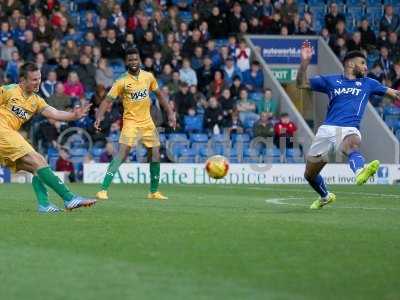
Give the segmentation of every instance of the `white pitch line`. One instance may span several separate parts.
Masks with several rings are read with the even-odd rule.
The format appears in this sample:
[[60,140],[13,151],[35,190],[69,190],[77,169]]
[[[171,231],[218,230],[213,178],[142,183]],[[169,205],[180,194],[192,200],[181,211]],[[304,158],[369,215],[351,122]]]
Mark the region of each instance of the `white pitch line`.
[[[265,202],[269,204],[279,205],[298,206],[307,207],[310,205],[303,204],[287,203],[283,201],[294,200],[305,200],[305,198],[295,198],[291,197],[293,198],[276,198],[266,199]],[[361,207],[347,206],[329,206],[329,208],[335,208],[350,209],[354,209],[373,210],[399,210],[399,208],[387,208],[369,207],[365,207],[359,206]]]

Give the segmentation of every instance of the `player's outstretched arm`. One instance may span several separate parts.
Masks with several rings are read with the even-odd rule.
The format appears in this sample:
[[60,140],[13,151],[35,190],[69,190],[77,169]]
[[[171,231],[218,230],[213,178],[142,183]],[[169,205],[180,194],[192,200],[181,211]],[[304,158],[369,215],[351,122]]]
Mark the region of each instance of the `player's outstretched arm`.
[[300,67],[299,67],[296,79],[297,87],[303,89],[309,89],[310,87],[309,78],[308,80],[307,71],[308,65],[310,64],[311,58],[313,54],[313,50],[309,41],[305,41],[302,46],[301,51],[301,60]]
[[72,111],[71,112],[58,110],[51,106],[46,106],[41,113],[44,117],[60,121],[73,121],[78,120],[83,117],[86,116],[92,104],[91,103],[87,103],[82,107],[76,108]]
[[386,95],[394,99],[396,99],[400,100],[400,91],[390,88],[387,88],[387,90]]
[[161,107],[166,111],[168,117],[169,125],[170,126],[175,129],[176,127],[176,119],[175,115],[170,106],[168,102],[163,96],[159,90],[158,89],[153,92],[156,94],[156,95]]

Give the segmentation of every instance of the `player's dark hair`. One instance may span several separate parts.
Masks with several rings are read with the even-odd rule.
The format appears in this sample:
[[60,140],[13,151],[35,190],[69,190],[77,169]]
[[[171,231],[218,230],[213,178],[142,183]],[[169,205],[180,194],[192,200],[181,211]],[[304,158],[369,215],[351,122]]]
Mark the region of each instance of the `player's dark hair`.
[[35,63],[31,62],[26,62],[28,63],[23,64],[20,69],[20,78],[27,78],[28,72],[34,72],[39,70],[39,68]]
[[128,55],[137,54],[135,55],[140,55],[139,50],[136,48],[132,48],[134,47],[126,49],[125,53],[125,57],[127,57]]
[[344,63],[349,60],[355,58],[360,57],[358,58],[362,58],[366,60],[366,57],[363,52],[356,50],[352,51],[351,51],[346,54],[343,60]]

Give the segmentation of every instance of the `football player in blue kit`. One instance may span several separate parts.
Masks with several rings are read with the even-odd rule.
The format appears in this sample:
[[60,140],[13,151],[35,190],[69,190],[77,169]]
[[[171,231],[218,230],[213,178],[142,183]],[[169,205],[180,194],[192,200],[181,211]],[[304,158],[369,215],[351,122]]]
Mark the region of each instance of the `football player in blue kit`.
[[361,137],[359,126],[370,96],[375,94],[400,99],[400,91],[386,87],[377,81],[366,76],[368,70],[365,55],[359,51],[348,52],[343,61],[344,74],[320,75],[307,79],[307,69],[313,54],[313,50],[309,42],[305,40],[301,49],[301,62],[297,76],[297,87],[327,94],[329,98],[329,103],[326,117],[324,123],[319,127],[308,153],[305,172],[304,176],[313,189],[321,196],[311,204],[310,209],[319,209],[327,204],[332,203],[336,200],[336,196],[328,190],[320,173],[327,162],[327,155],[332,151],[340,151],[348,157],[348,163],[355,176],[356,184],[361,185],[365,183],[375,174],[379,167],[379,161],[375,160],[365,165],[365,160],[360,151]]

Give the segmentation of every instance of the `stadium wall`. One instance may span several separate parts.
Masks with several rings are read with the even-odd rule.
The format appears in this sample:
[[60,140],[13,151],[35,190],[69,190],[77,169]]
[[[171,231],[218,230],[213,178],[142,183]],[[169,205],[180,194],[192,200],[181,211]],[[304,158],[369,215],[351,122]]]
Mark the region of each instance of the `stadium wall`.
[[[304,164],[231,164],[229,171],[226,177],[219,180],[211,179],[205,171],[203,164],[182,164],[166,163],[161,165],[160,183],[163,184],[263,184],[305,184],[306,182],[303,176],[304,170]],[[144,184],[150,182],[149,169],[149,164],[126,163],[121,165],[119,170],[114,177],[114,183]],[[354,184],[354,175],[347,164],[329,164],[322,170],[322,175],[328,184]],[[400,182],[400,168],[396,165],[382,165],[379,169],[375,177],[369,181],[369,184],[392,184]],[[106,171],[108,164],[102,163],[91,163],[84,165],[84,183],[95,183],[100,184]]]

